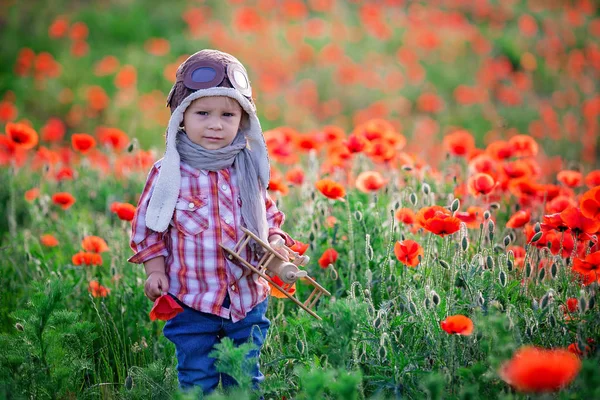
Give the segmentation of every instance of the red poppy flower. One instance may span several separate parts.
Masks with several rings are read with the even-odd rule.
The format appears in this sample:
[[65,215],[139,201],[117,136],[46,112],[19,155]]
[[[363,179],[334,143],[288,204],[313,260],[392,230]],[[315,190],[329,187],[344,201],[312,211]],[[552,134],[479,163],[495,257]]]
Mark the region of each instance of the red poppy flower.
[[40,191],[40,189],[38,188],[34,188],[27,190],[24,195],[25,200],[28,202],[32,202],[39,197]]
[[596,251],[596,252],[588,254],[584,259],[578,258],[574,258],[572,270],[582,275],[583,280],[583,284],[588,285],[593,282],[600,281],[600,251]]
[[430,232],[443,237],[452,234],[456,232],[460,229],[460,224],[461,222],[458,218],[444,214],[438,214],[430,219],[426,221],[425,229]]
[[331,199],[337,200],[341,200],[345,195],[345,190],[341,184],[337,183],[330,179],[326,178],[320,180],[316,182],[315,186],[322,194]]
[[363,151],[367,148],[369,142],[364,136],[356,134],[351,134],[345,142],[344,140],[344,145],[346,146],[350,153],[359,153]]
[[18,111],[16,107],[11,102],[7,101],[0,101],[0,122],[7,122],[12,121],[17,118],[18,112]]
[[600,220],[600,186],[598,186],[583,194],[583,195],[580,201],[580,210],[584,217],[596,220]]
[[416,219],[415,213],[410,209],[408,208],[401,208],[397,210],[395,214],[395,218],[399,221],[407,225],[411,225],[415,223]]
[[412,240],[407,239],[403,241],[397,241],[394,246],[394,253],[399,261],[403,263],[404,265],[412,267],[416,267],[419,263],[424,254],[423,248],[420,245],[420,244]]
[[566,302],[568,311],[571,313],[573,313],[577,311],[579,307],[579,302],[577,298],[575,298],[571,297],[573,298],[568,298]]
[[137,71],[134,66],[130,65],[124,65],[115,77],[114,83],[117,88],[122,89],[128,89],[133,87],[137,82]]
[[60,142],[63,138],[65,134],[66,130],[65,124],[61,120],[57,118],[50,118],[46,123],[41,129],[42,140],[46,142]]
[[94,297],[105,297],[110,293],[110,289],[107,288],[101,285],[100,285],[98,281],[93,280],[89,282],[88,290],[92,295]]
[[597,232],[600,228],[600,220],[593,220],[585,217],[579,209],[575,207],[570,207],[561,212],[561,217],[566,225],[570,228],[577,237],[585,237],[586,234],[593,234]]
[[373,192],[378,190],[386,184],[386,180],[382,177],[380,173],[375,171],[367,171],[359,174],[356,180],[356,188],[365,193]]
[[522,227],[530,221],[531,216],[529,212],[529,211],[520,210],[513,214],[509,220],[506,224],[507,227],[512,228],[518,228]]
[[52,198],[53,203],[58,205],[64,210],[65,210],[69,208],[74,204],[76,200],[75,199],[70,193],[66,192],[60,192],[53,195]]
[[6,123],[5,130],[6,134],[16,146],[18,148],[25,150],[31,149],[37,145],[39,140],[37,132],[34,129],[27,125],[22,123]]
[[338,256],[338,252],[334,249],[332,248],[328,248],[330,249],[325,250],[319,259],[318,262],[321,268],[327,268],[330,264],[334,264],[337,260]]
[[105,252],[109,250],[109,248],[105,240],[97,236],[86,236],[82,241],[82,248],[87,251],[97,253]]
[[420,226],[425,227],[428,220],[439,214],[444,214],[450,216],[451,212],[444,207],[436,205],[432,206],[427,206],[420,209],[415,216],[416,221]]
[[41,236],[40,240],[41,244],[47,247],[54,247],[59,245],[58,241],[53,235],[49,234],[45,234]]
[[79,252],[72,256],[72,263],[77,266],[82,265],[90,266],[101,265],[104,263],[100,254],[92,252],[85,252],[81,251],[83,252]]
[[449,151],[453,155],[461,157],[466,157],[472,152],[475,147],[475,142],[473,137],[471,133],[466,130],[462,129],[454,132],[445,136],[443,140],[445,146]]
[[110,210],[117,215],[119,219],[126,221],[132,221],[134,217],[136,209],[134,205],[127,203],[115,202],[111,204]]
[[568,187],[572,188],[580,186],[583,182],[583,177],[580,171],[562,170],[557,175],[557,180],[562,183]]
[[532,157],[538,154],[538,145],[536,141],[531,136],[527,135],[515,135],[509,139],[509,144],[513,150],[513,155],[519,157]]
[[573,236],[570,231],[565,231],[564,233],[553,230],[549,230],[544,234],[546,243],[546,246],[550,245],[550,250],[553,255],[558,255],[562,248],[562,257],[569,257],[572,252],[574,247],[574,243]]
[[588,188],[592,188],[600,185],[600,170],[593,170],[588,173],[585,178],[584,181]]
[[485,195],[489,194],[495,186],[494,178],[486,173],[477,173],[468,179],[468,185],[469,191],[473,196]]
[[170,50],[170,43],[167,39],[163,38],[150,38],[145,42],[144,47],[147,52],[152,55],[157,56],[162,56],[168,54]]
[[455,334],[459,335],[468,336],[472,334],[474,329],[474,325],[471,319],[463,315],[459,315],[448,316],[445,320],[440,323],[441,328],[449,334]]
[[[296,287],[295,283],[291,284],[286,284],[277,276],[270,277],[275,283],[281,287],[288,293],[292,295],[296,292]],[[272,296],[278,298],[288,298],[287,296],[274,286],[270,284],[269,284],[271,289],[270,294]]]
[[127,134],[118,128],[100,127],[96,131],[99,142],[117,152],[124,150],[129,144],[130,140]]
[[582,351],[577,343],[572,343],[568,346],[567,350],[572,353],[578,356],[583,356],[590,352],[591,350],[590,346],[586,345],[584,350]]
[[468,228],[473,229],[478,228],[483,221],[483,216],[484,212],[481,207],[469,206],[465,212],[455,212],[454,216],[466,224]]
[[288,182],[299,186],[303,184],[305,177],[305,175],[303,169],[299,167],[295,167],[288,170],[285,175],[285,178]]
[[563,195],[558,195],[553,199],[549,201],[546,205],[546,212],[549,214],[559,213],[571,206],[575,207],[577,204],[573,198],[569,196]]
[[569,228],[564,222],[562,218],[560,213],[556,213],[543,216],[543,221],[541,224],[541,228],[546,231],[551,230],[556,230],[560,232],[566,232]]
[[77,151],[82,152],[80,153],[85,154],[95,147],[96,143],[95,139],[91,135],[83,133],[76,133],[71,136],[71,140],[73,148]]
[[175,317],[179,313],[183,312],[183,308],[168,294],[164,294],[157,298],[154,303],[153,307],[149,314],[151,320],[153,321],[158,319],[165,321],[169,320]]
[[296,252],[300,255],[302,255],[305,253],[309,246],[309,244],[303,243],[297,240],[295,240],[295,244],[290,247],[291,250]]
[[281,195],[286,196],[289,192],[289,187],[279,178],[271,177],[271,179],[269,182],[268,186],[268,190],[281,193]]
[[531,346],[526,346],[519,349],[510,360],[503,364],[499,372],[500,378],[520,392],[549,392],[559,390],[566,386],[574,380],[581,368],[581,361],[576,356],[565,349],[552,349],[548,350]]

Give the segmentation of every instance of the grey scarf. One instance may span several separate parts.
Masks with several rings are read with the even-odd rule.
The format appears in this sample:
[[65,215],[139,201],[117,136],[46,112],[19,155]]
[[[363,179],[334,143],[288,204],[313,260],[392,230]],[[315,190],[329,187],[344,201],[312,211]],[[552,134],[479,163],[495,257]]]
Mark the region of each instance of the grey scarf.
[[263,189],[258,177],[257,169],[250,154],[244,134],[239,131],[231,145],[215,150],[207,150],[191,141],[184,131],[180,130],[177,133],[177,140],[176,147],[182,161],[197,169],[216,171],[227,168],[234,164],[238,173],[237,180],[242,203],[241,210],[243,224],[253,233],[266,243],[268,240],[268,236],[265,206],[262,194]]

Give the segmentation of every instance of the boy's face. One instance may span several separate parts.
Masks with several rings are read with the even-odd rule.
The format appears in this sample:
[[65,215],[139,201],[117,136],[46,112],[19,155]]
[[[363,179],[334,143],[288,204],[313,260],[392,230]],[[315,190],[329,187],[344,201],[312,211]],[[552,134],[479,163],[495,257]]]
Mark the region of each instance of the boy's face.
[[228,97],[223,96],[200,97],[191,103],[185,111],[183,123],[186,133],[190,140],[208,150],[216,150],[225,147],[232,143],[237,134],[242,116],[242,109],[238,102]]

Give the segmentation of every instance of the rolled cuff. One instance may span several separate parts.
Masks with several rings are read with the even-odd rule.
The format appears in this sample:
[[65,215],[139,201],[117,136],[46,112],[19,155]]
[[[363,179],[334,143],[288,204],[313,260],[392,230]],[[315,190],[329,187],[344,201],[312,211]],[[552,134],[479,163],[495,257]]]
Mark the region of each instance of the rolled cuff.
[[139,264],[143,263],[148,260],[161,256],[167,256],[168,252],[166,246],[164,242],[160,241],[138,252],[134,255],[128,259],[128,262]]
[[270,227],[272,228],[269,228],[269,237],[272,235],[276,234],[281,236],[285,241],[285,245],[288,247],[295,245],[295,241],[285,232],[282,229],[274,227]]

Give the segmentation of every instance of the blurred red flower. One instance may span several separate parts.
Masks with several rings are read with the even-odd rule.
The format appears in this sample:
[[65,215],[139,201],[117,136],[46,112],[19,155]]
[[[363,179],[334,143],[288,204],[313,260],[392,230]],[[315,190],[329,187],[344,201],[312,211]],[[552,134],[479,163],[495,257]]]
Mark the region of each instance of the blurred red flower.
[[299,167],[293,167],[286,172],[285,177],[286,181],[295,185],[302,185],[304,181],[305,177],[305,175],[303,169]]
[[468,179],[468,185],[469,191],[473,196],[486,195],[490,193],[494,188],[496,184],[493,177],[486,173],[476,173]]
[[580,207],[581,213],[584,217],[596,220],[600,220],[600,186],[598,186],[584,193],[580,201]]
[[107,288],[99,284],[99,282],[95,280],[93,280],[89,282],[88,290],[92,295],[94,297],[105,297],[110,293],[110,289]]
[[80,251],[72,256],[72,263],[77,266],[82,265],[91,266],[102,265],[103,261],[101,255],[97,253]]
[[76,150],[84,154],[88,153],[91,149],[95,147],[96,141],[91,135],[84,133],[76,133],[71,136],[72,147]]
[[559,390],[571,383],[578,374],[581,367],[581,362],[578,357],[565,349],[546,349],[529,346],[525,346],[517,350],[511,359],[504,363],[501,367],[499,372],[500,378],[520,392],[549,392]]
[[444,145],[447,150],[453,155],[461,157],[465,157],[469,155],[475,148],[475,142],[473,137],[469,131],[461,129],[453,132],[445,136],[443,140]]
[[[285,290],[288,294],[292,295],[296,292],[296,287],[295,283],[291,284],[287,284],[282,281],[278,276],[272,276],[271,278],[274,282]],[[271,287],[270,295],[277,298],[289,298],[273,285],[269,283],[270,289]]]
[[338,256],[338,252],[334,249],[332,248],[328,248],[330,249],[325,250],[319,259],[318,262],[321,268],[327,268],[330,264],[334,264],[337,260]]
[[410,225],[414,224],[416,220],[416,217],[414,211],[408,208],[401,208],[397,210],[395,214],[395,218],[399,221],[405,224]]
[[28,202],[32,202],[39,197],[40,191],[40,189],[38,188],[34,188],[27,190],[24,195],[25,200]]
[[600,228],[600,220],[595,220],[587,218],[583,215],[579,208],[574,207],[570,207],[561,212],[561,217],[564,222],[573,232],[578,238],[585,238],[587,234],[593,234],[597,232]]
[[588,173],[585,178],[584,181],[588,188],[592,188],[596,186],[600,186],[600,170],[593,170]]
[[126,221],[132,221],[134,217],[136,211],[136,207],[129,203],[114,202],[111,206],[110,210],[117,215],[119,219]]
[[538,145],[536,141],[530,136],[521,134],[510,137],[508,144],[512,147],[513,151],[513,155],[519,157],[532,157],[538,154]]
[[27,125],[23,123],[10,123],[10,122],[6,124],[5,129],[7,135],[18,148],[26,150],[30,149],[34,147],[38,144],[38,134],[34,129]]
[[458,315],[449,316],[444,320],[440,322],[441,328],[449,334],[455,334],[459,335],[468,336],[472,334],[474,330],[474,325],[471,319],[463,315],[458,314]]
[[579,305],[578,307],[579,302],[577,298],[571,297],[572,298],[568,298],[566,302],[568,311],[571,313],[573,313],[577,311],[579,307]]
[[326,178],[320,180],[316,182],[315,186],[322,194],[331,199],[338,200],[342,200],[346,193],[344,187],[340,184],[330,179]]
[[11,102],[7,101],[0,101],[0,122],[7,122],[12,121],[17,117],[18,113],[17,108]]
[[53,203],[60,206],[63,210],[67,210],[69,208],[74,204],[76,200],[75,199],[70,193],[66,192],[58,192],[53,195],[52,198]]
[[302,255],[305,253],[309,246],[309,244],[303,243],[297,240],[295,240],[295,244],[290,247],[291,250],[296,252],[300,255]]
[[529,211],[524,210],[520,210],[518,211],[512,215],[510,219],[507,221],[506,226],[513,229],[522,227],[530,221],[531,216]]
[[394,253],[397,259],[402,263],[407,266],[412,267],[416,267],[420,262],[424,254],[424,251],[420,244],[412,240],[409,239],[401,241],[397,241],[394,246]]
[[50,118],[46,123],[41,129],[42,140],[46,142],[60,142],[63,138],[65,134],[66,130],[65,124],[61,120],[57,118]]
[[149,314],[151,320],[153,321],[158,319],[165,321],[169,320],[175,317],[179,313],[183,312],[183,308],[168,294],[164,294],[157,298],[154,303],[153,307]]
[[584,259],[578,258],[574,259],[572,268],[574,272],[581,274],[583,281],[584,285],[588,285],[592,283],[600,280],[600,251],[596,251],[596,252],[588,254]]
[[59,245],[59,241],[51,234],[45,234],[41,236],[40,240],[41,244],[47,247],[54,247]]
[[566,186],[572,188],[580,186],[583,182],[583,177],[580,171],[565,170],[561,170],[557,175],[557,180],[562,183]]
[[356,188],[362,192],[367,193],[379,190],[386,184],[386,180],[382,177],[380,173],[376,171],[367,171],[360,173],[356,179]]
[[115,77],[114,83],[117,88],[121,89],[125,89],[132,88],[137,82],[137,71],[135,67],[131,65],[124,65]]
[[69,22],[67,17],[63,15],[58,15],[54,20],[50,26],[48,30],[48,34],[50,38],[55,39],[63,37],[66,35],[69,28]]
[[97,236],[90,235],[83,238],[81,245],[83,249],[89,252],[99,253],[108,251],[109,248],[105,240]]
[[170,43],[167,39],[163,38],[149,38],[145,43],[144,47],[147,52],[152,55],[157,56],[162,56],[168,54],[170,50]]

